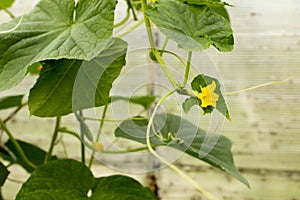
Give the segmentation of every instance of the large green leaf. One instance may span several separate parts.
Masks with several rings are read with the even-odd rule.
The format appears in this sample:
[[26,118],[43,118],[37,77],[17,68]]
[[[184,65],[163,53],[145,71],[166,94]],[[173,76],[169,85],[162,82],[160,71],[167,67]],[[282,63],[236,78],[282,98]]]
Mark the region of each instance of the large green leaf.
[[[131,178],[119,175],[109,177],[105,177],[96,179],[88,168],[83,164],[77,161],[64,159],[66,160],[62,160],[52,161],[39,167],[34,171],[29,179],[25,182],[17,195],[16,200],[41,200],[39,199],[48,200],[87,200],[89,199],[94,200],[124,200],[128,199],[133,200],[155,200],[150,191],[146,189],[136,181]],[[88,193],[91,189],[91,195],[89,198]]]
[[15,0],[0,0],[0,10],[4,8],[8,8],[11,7]]
[[101,47],[102,49],[98,56],[90,61],[74,60],[61,60],[48,62],[43,68],[35,86],[31,89],[29,99],[29,105],[30,113],[37,116],[43,117],[62,116],[81,109],[104,105],[109,99],[109,93],[113,82],[118,76],[122,68],[125,64],[125,58],[127,43],[119,39],[113,38],[107,41],[106,45]]
[[154,8],[147,11],[146,14],[158,27],[161,31],[163,33],[171,39],[177,42],[179,47],[185,49],[185,50],[196,51],[207,49],[211,44],[220,51],[232,51],[234,42],[232,31],[229,20],[220,15],[212,10],[207,6],[202,6],[186,4],[175,0],[160,0],[155,4]]
[[22,103],[22,101],[23,95],[18,95],[14,96],[11,96],[0,98],[0,109],[6,109],[8,108],[20,106]]
[[87,192],[92,188],[93,184],[93,176],[90,170],[83,164],[73,160],[59,160],[50,162],[41,166],[34,171],[31,176],[23,185],[21,189],[17,195],[16,200],[57,200],[79,200],[87,199]]
[[[41,0],[32,12],[24,16],[23,20],[19,27],[14,31],[0,35],[0,91],[12,87],[21,81],[24,77],[27,71],[27,67],[39,61],[64,58],[73,59],[83,59],[90,60],[99,54],[99,49],[102,50],[103,42],[112,36],[114,17],[114,11],[116,4],[116,0],[80,0],[76,6],[74,0]],[[19,17],[9,22],[0,26],[0,31],[4,31],[15,27],[19,20]]]
[[[38,147],[29,143],[28,143],[21,141],[18,140],[18,142],[23,151],[26,156],[31,162],[37,166],[38,166],[44,163],[46,152]],[[9,150],[13,153],[16,159],[14,162],[22,166],[26,171],[30,172],[34,171],[34,168],[33,168],[23,161],[14,145],[13,144],[11,140],[8,140],[5,144]],[[52,156],[51,159],[52,160],[58,159],[55,157],[57,156]]]
[[94,187],[92,188],[93,194],[91,200],[145,200],[155,200],[157,199],[148,188],[143,187],[140,183],[133,179],[132,178],[120,175],[114,175],[112,176],[106,177],[102,177],[95,180]]
[[206,5],[215,12],[219,14],[225,18],[225,19],[230,20],[229,15],[226,9],[225,10],[225,6],[229,6],[231,5],[225,2],[220,1],[222,0],[180,0],[180,1],[188,4],[197,5]]
[[8,171],[5,165],[1,162],[0,163],[0,190],[1,188],[4,184],[6,179],[10,172]]
[[[158,114],[154,120],[154,126],[157,132],[161,134],[166,140],[164,141],[159,140],[152,132],[150,140],[152,145],[160,146],[169,146],[190,155],[226,172],[239,180],[246,185],[249,186],[248,182],[239,172],[235,167],[231,151],[231,144],[230,140],[223,136],[208,134],[190,122],[177,116],[170,114],[165,115],[163,114]],[[136,141],[141,143],[146,144],[146,127],[148,123],[147,120],[128,120],[124,122],[116,129],[115,134],[117,137],[121,137]]]

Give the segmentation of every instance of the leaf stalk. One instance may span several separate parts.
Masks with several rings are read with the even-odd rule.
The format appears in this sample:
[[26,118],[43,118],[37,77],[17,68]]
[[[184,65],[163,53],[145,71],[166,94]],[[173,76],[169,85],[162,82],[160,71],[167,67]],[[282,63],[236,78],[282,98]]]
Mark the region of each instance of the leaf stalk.
[[49,161],[51,157],[55,143],[57,139],[60,126],[61,117],[57,117],[56,120],[55,128],[54,131],[50,145],[49,149],[45,157],[45,163]]
[[176,81],[170,72],[160,54],[156,48],[156,46],[154,40],[152,31],[150,21],[146,15],[145,12],[146,12],[148,8],[146,0],[141,0],[142,4],[142,6],[144,17],[146,28],[147,33],[149,42],[150,44],[151,50],[156,58],[158,63],[159,63],[162,69],[169,80],[174,87],[178,87],[176,86],[178,85]]
[[[102,114],[101,120],[100,122],[100,126],[98,132],[97,131],[96,141],[99,141],[100,137],[100,135],[102,131],[104,124],[107,111],[108,106],[108,102],[104,107]],[[93,148],[92,154],[90,159],[88,167],[91,168],[92,164],[93,164],[95,152],[95,148]]]
[[184,77],[184,82],[183,80],[182,86],[185,87],[187,83],[189,75],[191,63],[192,55],[192,51],[190,51],[189,50],[188,55],[186,66]]
[[38,167],[30,161],[25,154],[23,150],[16,139],[15,139],[13,135],[9,130],[3,121],[0,118],[0,125],[4,131],[5,131],[12,142],[12,143],[16,149],[21,159],[29,166],[35,169]]

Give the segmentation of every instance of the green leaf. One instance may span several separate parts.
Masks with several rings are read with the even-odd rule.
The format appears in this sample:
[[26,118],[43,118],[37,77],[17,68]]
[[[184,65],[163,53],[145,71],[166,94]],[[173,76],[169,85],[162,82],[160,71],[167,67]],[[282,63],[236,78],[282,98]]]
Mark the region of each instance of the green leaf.
[[148,108],[155,102],[156,96],[134,96],[130,98],[129,101],[130,103],[142,105],[146,110]]
[[6,179],[10,172],[8,171],[5,165],[1,162],[0,163],[0,189],[4,184]]
[[[205,87],[208,85],[212,84],[213,80],[216,84],[216,88],[214,92],[215,93],[219,95],[219,98],[216,104],[216,109],[221,113],[229,120],[231,120],[228,108],[227,107],[226,103],[221,91],[221,86],[219,80],[215,78],[201,74],[200,74],[196,77],[195,77],[191,83],[191,86],[194,91],[199,91],[197,92],[201,93],[201,88]],[[193,102],[198,101],[198,106],[199,105],[202,109],[204,112],[204,114],[212,112],[214,108],[211,106],[205,107],[201,107],[200,105],[201,105],[201,100],[197,99],[194,98]],[[197,105],[197,104],[193,104],[193,105]]]
[[222,16],[229,21],[230,21],[229,15],[226,9],[225,10],[225,6],[231,6],[231,5],[225,2],[223,2],[219,0],[180,0],[180,1],[188,4],[197,5],[206,5],[212,10]]
[[176,0],[159,0],[153,9],[147,11],[146,14],[158,27],[167,37],[177,42],[179,48],[191,51],[198,51],[206,49],[211,45],[215,46],[220,51],[232,51],[234,42],[232,30],[229,21],[206,6],[191,5],[180,2]]
[[136,96],[128,97],[116,96],[112,96],[111,98],[111,102],[118,101],[118,100],[122,100],[127,101],[133,104],[137,104],[142,106],[146,109],[148,108],[155,102],[156,96]]
[[[231,144],[230,140],[223,136],[212,134],[210,135],[190,122],[177,116],[170,114],[165,115],[163,114],[155,115],[154,126],[157,132],[161,134],[165,139],[169,139],[171,133],[174,139],[169,142],[160,141],[158,137],[151,133],[150,141],[152,145],[168,146],[188,154],[228,173],[246,185],[249,186],[248,182],[238,171],[234,165],[234,163],[231,151]],[[147,120],[127,120],[120,125],[115,131],[116,137],[120,137],[146,144],[146,137],[145,139],[147,124],[148,124]]]
[[[18,142],[27,158],[34,164],[37,166],[38,166],[44,163],[46,152],[38,147],[28,143],[18,140]],[[25,163],[21,158],[11,140],[8,140],[5,144],[10,151],[15,155],[16,159],[16,163],[22,166],[25,170],[29,172],[33,172],[34,170],[35,169]],[[56,156],[52,156],[50,160],[54,160],[57,159]]]
[[15,96],[11,96],[0,98],[0,110],[3,109],[5,109],[13,107],[17,107],[21,105],[22,105],[22,101],[23,95],[17,95]]
[[[149,191],[141,186],[138,182],[131,178],[119,175],[100,178],[94,178],[90,170],[83,164],[77,161],[64,159],[66,160],[62,160],[52,161],[39,167],[34,171],[29,179],[25,182],[17,195],[16,200],[36,200],[40,199],[47,200],[91,200],[124,200],[128,199],[133,200],[156,200]],[[92,192],[91,197],[86,196],[91,189]]]
[[214,6],[210,6],[210,9],[217,13],[229,21],[230,21],[230,18],[228,13],[226,9],[224,8],[226,7]]
[[184,103],[182,105],[184,112],[187,114],[194,105],[199,105],[199,103],[200,103],[198,99],[194,97],[193,97],[186,99]]
[[74,160],[56,160],[40,166],[32,173],[30,177],[23,185],[21,189],[17,195],[16,200],[36,200],[40,199],[47,200],[79,200],[87,199],[87,193],[93,185],[93,176],[90,170],[86,166],[79,162]]
[[90,61],[74,60],[60,60],[49,62],[47,65],[43,66],[40,76],[35,85],[30,91],[29,100],[29,105],[30,113],[37,116],[44,117],[62,116],[82,109],[105,105],[109,99],[109,93],[113,82],[118,76],[122,68],[125,64],[125,56],[127,47],[127,43],[120,39],[113,38],[106,41],[106,44],[101,47],[101,51],[98,56]]
[[93,194],[91,200],[95,199],[96,200],[129,200],[127,199],[134,200],[155,200],[157,199],[147,188],[143,187],[140,183],[133,179],[129,177],[120,175],[114,175],[112,176],[99,178],[95,180],[94,186],[92,190]]
[[0,10],[4,8],[8,8],[11,7],[15,0],[0,0]]
[[[115,0],[80,0],[76,6],[74,0],[41,0],[32,12],[24,16],[22,22],[18,28],[10,33],[0,34],[0,91],[7,89],[19,83],[24,77],[29,66],[39,61],[55,59],[55,60],[64,58],[71,59],[90,60],[99,54],[99,49],[101,51],[106,39],[110,38],[112,34],[114,18],[114,11],[117,1]],[[14,28],[19,21],[19,17],[8,23],[0,25],[0,31],[4,31]]]

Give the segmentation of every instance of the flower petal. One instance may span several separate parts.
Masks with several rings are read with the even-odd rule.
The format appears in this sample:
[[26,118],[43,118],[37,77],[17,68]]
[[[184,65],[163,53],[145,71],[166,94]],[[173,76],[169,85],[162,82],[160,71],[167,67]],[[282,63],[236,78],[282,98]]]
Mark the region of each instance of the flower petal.
[[213,84],[207,85],[207,87],[210,91],[212,94],[214,92],[216,88],[216,84],[214,80],[212,83]]

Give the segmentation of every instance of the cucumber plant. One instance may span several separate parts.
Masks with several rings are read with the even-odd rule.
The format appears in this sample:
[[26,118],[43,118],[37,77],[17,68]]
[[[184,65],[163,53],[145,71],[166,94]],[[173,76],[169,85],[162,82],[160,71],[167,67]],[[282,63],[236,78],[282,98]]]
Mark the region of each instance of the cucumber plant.
[[[199,128],[191,122],[174,113],[160,114],[156,112],[163,102],[172,95],[187,96],[180,109],[187,113],[192,109],[199,109],[203,114],[220,113],[230,121],[230,116],[221,87],[221,83],[217,78],[202,74],[191,77],[190,71],[193,52],[206,50],[211,46],[222,52],[233,51],[234,39],[229,16],[225,6],[232,6],[220,0],[127,0],[126,17],[114,25],[116,0],[41,0],[31,12],[16,18],[9,10],[14,0],[0,0],[0,8],[12,17],[11,21],[0,25],[0,91],[7,90],[19,84],[27,74],[34,73],[38,75],[36,82],[30,90],[28,100],[22,94],[0,98],[0,109],[15,108],[16,110],[9,116],[0,118],[0,127],[7,135],[9,139],[1,145],[0,180],[0,188],[4,184],[10,170],[10,166],[14,164],[21,165],[31,176],[17,193],[16,200],[38,199],[159,199],[154,193],[130,177],[119,175],[104,177],[94,177],[90,169],[93,164],[95,152],[109,153],[99,136],[105,124],[107,108],[117,100],[125,100],[131,103],[140,105],[147,111],[145,115],[133,116],[119,124],[114,131],[114,136],[120,138],[137,142],[145,146],[135,149],[127,149],[128,153],[139,151],[148,151],[155,157],[186,179],[208,199],[216,199],[216,197],[204,189],[179,168],[158,154],[155,149],[162,147],[172,148],[187,154],[227,173],[249,187],[249,183],[239,172],[234,164],[230,139],[220,135],[211,147],[206,140],[207,131]],[[172,86],[171,90],[160,98],[152,95],[125,97],[112,97],[110,93],[114,82],[120,75],[122,68],[126,67],[126,55],[130,44],[121,38],[142,24],[146,27],[150,58],[161,67],[162,71]],[[24,107],[28,108],[31,115],[43,118],[54,117],[56,121],[53,135],[48,151],[35,146],[28,141],[17,140],[9,128],[8,122]],[[60,134],[70,134],[81,140],[78,148],[82,148],[81,161],[52,155],[55,144]],[[88,118],[84,116],[84,110],[103,106],[102,118],[98,121],[100,127],[96,138],[87,122]],[[179,81],[174,77],[166,63],[164,54],[169,54],[180,60],[185,70]],[[77,132],[61,126],[61,120],[67,115],[74,115],[80,125],[80,131]],[[167,49],[167,44],[170,40],[176,43],[178,48],[187,52],[186,62],[174,52]],[[157,27],[166,39],[163,48],[158,48],[154,39],[153,26]],[[115,29],[123,31],[118,37],[112,36]],[[91,157],[87,159],[85,153],[86,148],[92,151]],[[202,148],[209,145],[209,150],[203,153]],[[129,20],[133,21],[134,25],[129,27]]]

